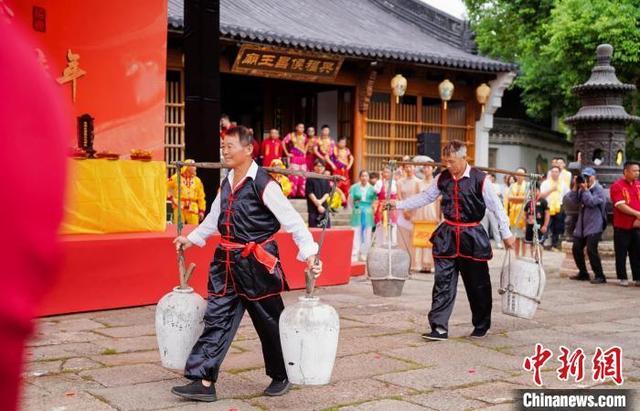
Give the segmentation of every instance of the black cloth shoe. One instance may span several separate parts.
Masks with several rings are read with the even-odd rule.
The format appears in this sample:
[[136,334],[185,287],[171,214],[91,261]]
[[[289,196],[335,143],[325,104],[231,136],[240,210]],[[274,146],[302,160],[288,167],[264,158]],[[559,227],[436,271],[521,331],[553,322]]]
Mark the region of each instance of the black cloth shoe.
[[172,393],[183,398],[191,400],[207,402],[213,402],[217,400],[215,386],[213,383],[208,388],[203,385],[201,380],[196,380],[186,385],[173,387],[171,390]]
[[444,341],[448,339],[448,333],[438,333],[438,332],[434,330],[430,332],[422,334],[421,337],[426,340],[435,341]]
[[608,281],[605,280],[607,279],[603,277],[597,277],[591,280],[590,281],[591,284],[604,284]]
[[290,389],[292,384],[286,378],[280,381],[273,379],[270,385],[265,389],[263,393],[268,396],[280,396],[286,394]]
[[583,281],[589,281],[590,279],[588,275],[577,274],[577,275],[568,277],[572,280]]
[[475,338],[477,339],[484,338],[487,334],[488,330],[486,330],[474,329],[472,333],[470,335],[471,338]]

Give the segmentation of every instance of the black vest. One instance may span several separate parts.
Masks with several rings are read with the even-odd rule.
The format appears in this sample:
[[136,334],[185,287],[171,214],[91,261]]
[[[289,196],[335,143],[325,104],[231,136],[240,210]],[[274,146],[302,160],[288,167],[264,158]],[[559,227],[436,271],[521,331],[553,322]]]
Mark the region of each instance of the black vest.
[[[228,178],[223,181],[220,193],[220,215],[218,221],[218,229],[223,240],[235,243],[244,244],[251,242],[261,243],[267,252],[279,258],[278,244],[274,241],[267,241],[280,230],[280,224],[275,216],[263,202],[262,196],[266,187],[273,179],[264,169],[258,168],[255,180],[248,176],[233,192]],[[241,256],[242,250],[230,250],[220,246],[215,251],[213,262],[210,267],[208,289],[210,295],[217,296],[225,295],[230,289],[250,300],[257,300],[275,295],[289,289],[279,260],[272,273],[251,254],[246,257]]]
[[257,243],[263,242],[280,230],[280,224],[274,215],[263,202],[262,195],[268,183],[275,180],[263,169],[259,167],[254,181],[248,176],[232,193],[230,181],[224,178],[221,188],[220,215],[218,221],[218,229],[224,239],[235,242],[246,243],[253,241]]
[[484,182],[486,177],[485,173],[474,168],[471,168],[469,177],[455,180],[448,170],[443,171],[438,180],[438,188],[442,194],[441,205],[442,212],[447,220],[455,222],[462,222],[466,223],[479,222],[483,219],[486,207],[482,192]]
[[486,176],[484,172],[471,167],[469,178],[465,177],[455,180],[448,170],[443,171],[438,178],[438,187],[441,193],[441,208],[446,221],[442,223],[434,233],[431,239],[433,246],[433,254],[435,258],[467,258],[479,261],[486,261],[492,258],[492,253],[487,233],[479,223],[485,215],[486,206],[482,191]]

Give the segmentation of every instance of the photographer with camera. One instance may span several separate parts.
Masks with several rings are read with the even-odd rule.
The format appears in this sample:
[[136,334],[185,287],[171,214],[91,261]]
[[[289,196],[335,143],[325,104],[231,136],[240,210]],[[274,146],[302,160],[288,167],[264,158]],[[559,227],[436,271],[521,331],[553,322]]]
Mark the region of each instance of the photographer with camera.
[[573,255],[575,263],[579,270],[577,275],[569,277],[573,280],[584,281],[590,280],[585,261],[584,248],[586,247],[591,267],[596,277],[591,280],[591,284],[602,284],[606,283],[598,248],[599,243],[606,224],[606,198],[602,186],[598,183],[595,169],[588,167],[583,170],[581,174],[575,177],[572,190],[564,196],[564,202],[577,207],[578,211],[578,216],[573,234]]

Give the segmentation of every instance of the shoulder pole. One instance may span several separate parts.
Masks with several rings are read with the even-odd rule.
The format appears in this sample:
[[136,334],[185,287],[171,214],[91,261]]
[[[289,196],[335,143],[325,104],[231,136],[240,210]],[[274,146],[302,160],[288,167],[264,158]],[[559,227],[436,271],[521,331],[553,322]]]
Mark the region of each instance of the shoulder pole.
[[[542,177],[542,174],[532,173],[521,173],[502,169],[476,166],[471,166],[477,169],[490,173],[510,175],[523,177],[532,179],[536,179]],[[437,167],[441,167],[446,168],[446,164],[439,162],[424,162],[404,161],[400,161],[395,164],[402,165],[427,166]],[[388,161],[389,165],[394,160]]]

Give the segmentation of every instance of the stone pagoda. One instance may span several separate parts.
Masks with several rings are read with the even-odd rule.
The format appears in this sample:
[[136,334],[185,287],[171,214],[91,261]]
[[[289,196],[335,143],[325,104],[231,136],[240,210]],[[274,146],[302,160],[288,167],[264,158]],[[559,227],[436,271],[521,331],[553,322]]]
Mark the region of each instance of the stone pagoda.
[[[590,77],[584,84],[573,87],[572,91],[582,99],[582,106],[575,115],[566,118],[565,122],[573,127],[574,133],[574,152],[582,167],[593,167],[597,172],[599,181],[605,189],[607,201],[608,225],[598,246],[605,276],[609,278],[615,278],[615,263],[612,239],[613,235],[611,222],[613,205],[610,203],[609,186],[622,175],[622,166],[625,159],[626,126],[633,122],[640,122],[640,117],[627,114],[623,106],[623,97],[637,88],[633,85],[620,83],[615,73],[615,68],[610,65],[613,49],[608,43],[597,46],[597,62],[593,69]],[[565,256],[560,271],[560,276],[565,277],[576,274],[577,270],[572,254],[571,243],[574,222],[577,216],[577,210],[567,209],[565,240],[562,245]]]
[[582,167],[590,166],[597,170],[599,181],[606,187],[620,177],[625,156],[626,126],[632,122],[640,122],[640,117],[628,114],[622,104],[624,96],[637,88],[633,84],[622,84],[616,76],[614,67],[610,63],[613,52],[613,47],[607,43],[597,46],[597,63],[593,68],[590,78],[583,84],[573,87],[572,91],[582,99],[582,106],[576,114],[565,119],[566,123],[572,126],[574,130],[574,148],[576,157],[580,156]]

